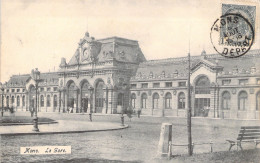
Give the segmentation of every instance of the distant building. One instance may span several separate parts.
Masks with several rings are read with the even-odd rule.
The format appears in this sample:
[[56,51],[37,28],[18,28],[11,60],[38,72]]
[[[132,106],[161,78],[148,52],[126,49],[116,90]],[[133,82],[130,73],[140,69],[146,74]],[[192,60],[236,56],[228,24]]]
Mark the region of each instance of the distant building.
[[[118,113],[130,106],[136,110],[142,109],[142,114],[160,116],[172,116],[185,117],[187,106],[187,57],[163,59],[146,61],[137,41],[116,37],[102,39],[96,40],[87,33],[80,41],[77,49],[68,64],[64,58],[61,59],[60,68],[57,72],[41,73],[41,77],[44,81],[39,84],[38,107],[40,112],[66,112],[70,109],[74,112],[89,112],[92,107],[94,113],[113,114]],[[231,59],[225,58],[218,54],[213,54],[209,55],[204,51],[198,56],[191,56],[191,80],[192,90],[191,92],[192,116],[228,118],[237,119],[259,119],[260,99],[260,50],[252,50],[242,57]],[[4,106],[14,106],[17,110],[26,111],[35,108],[35,90],[34,81],[29,74],[24,75],[13,75],[8,82],[5,83],[4,98]]]

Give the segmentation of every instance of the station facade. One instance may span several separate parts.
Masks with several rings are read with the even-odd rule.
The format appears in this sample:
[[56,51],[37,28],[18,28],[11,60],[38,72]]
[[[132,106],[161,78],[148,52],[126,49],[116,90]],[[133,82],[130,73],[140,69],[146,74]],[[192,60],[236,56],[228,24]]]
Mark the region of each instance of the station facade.
[[[66,112],[69,110],[74,113],[91,112],[105,114],[113,114],[120,113],[130,107],[136,110],[141,110],[142,115],[186,117],[187,107],[187,92],[188,58],[186,57],[152,60],[147,61],[141,50],[137,41],[116,37],[101,39],[97,40],[87,32],[79,42],[75,53],[68,62],[62,57],[58,72],[41,73],[42,82],[39,83],[38,100],[36,105],[35,83],[30,74],[18,75],[13,75],[8,82],[4,83],[4,97],[3,104],[6,108],[11,106],[20,111],[29,111],[36,107],[41,112]],[[260,50],[251,50],[246,55],[233,59],[225,58],[218,54],[208,54],[204,51],[199,55],[191,57],[191,94],[192,116],[197,117],[225,118],[238,119],[259,119],[260,99]]]

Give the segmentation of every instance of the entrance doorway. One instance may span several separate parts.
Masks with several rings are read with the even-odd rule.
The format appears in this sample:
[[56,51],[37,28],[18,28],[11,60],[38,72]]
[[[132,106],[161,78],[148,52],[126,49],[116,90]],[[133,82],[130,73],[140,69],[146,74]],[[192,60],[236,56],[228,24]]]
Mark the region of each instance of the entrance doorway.
[[210,82],[207,76],[203,76],[199,77],[195,84],[195,99],[194,112],[194,116],[207,117],[210,109]]
[[207,117],[208,115],[208,114],[210,107],[210,98],[195,98],[195,109],[194,116]]
[[81,111],[84,112],[86,113],[88,110],[88,105],[89,101],[88,103],[88,98],[82,98],[82,105],[81,105],[83,110]]

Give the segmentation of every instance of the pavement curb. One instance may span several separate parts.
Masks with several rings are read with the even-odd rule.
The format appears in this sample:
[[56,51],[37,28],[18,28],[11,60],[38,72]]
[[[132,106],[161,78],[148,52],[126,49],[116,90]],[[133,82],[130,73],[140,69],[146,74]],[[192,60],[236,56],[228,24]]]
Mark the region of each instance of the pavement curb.
[[[0,126],[9,126],[22,125],[33,125],[33,123],[2,123]],[[38,125],[47,124],[54,124],[59,123],[57,121],[53,121],[51,122],[38,122]]]
[[118,130],[128,128],[129,126],[130,125],[125,125],[123,126],[122,126],[115,128],[102,129],[98,130],[90,130],[74,131],[62,131],[58,132],[60,131],[56,132],[39,132],[23,133],[0,133],[1,136],[9,136],[24,135],[40,135],[55,134],[60,134],[75,133],[93,132],[108,131]]

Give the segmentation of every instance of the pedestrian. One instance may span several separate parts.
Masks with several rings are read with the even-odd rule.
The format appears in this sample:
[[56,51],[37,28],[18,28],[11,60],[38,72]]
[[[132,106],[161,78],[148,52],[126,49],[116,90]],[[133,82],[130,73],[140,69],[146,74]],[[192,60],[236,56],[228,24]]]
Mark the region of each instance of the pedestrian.
[[138,108],[137,114],[138,112],[138,118],[140,118],[141,110],[141,108]]

